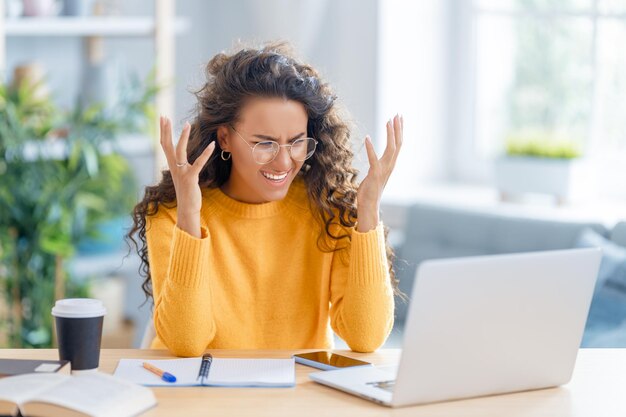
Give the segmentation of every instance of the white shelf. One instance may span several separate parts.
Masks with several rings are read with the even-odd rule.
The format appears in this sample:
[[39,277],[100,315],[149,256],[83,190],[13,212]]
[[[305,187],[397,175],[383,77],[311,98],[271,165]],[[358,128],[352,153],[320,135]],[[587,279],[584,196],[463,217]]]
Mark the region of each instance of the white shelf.
[[[154,151],[154,147],[153,142],[149,136],[141,134],[123,134],[111,140],[102,142],[100,146],[100,151],[104,153],[109,153],[118,152],[126,156],[134,156],[151,155]],[[39,159],[45,159],[58,160],[68,158],[68,142],[63,139],[49,139],[44,141],[36,140],[28,141],[24,143],[23,152],[22,157],[27,161],[33,161]],[[12,155],[8,155],[8,159],[11,159]]]
[[[152,36],[155,32],[155,20],[150,17],[69,17],[37,18],[26,17],[17,19],[6,19],[5,24],[5,36],[18,36],[22,37],[39,36],[117,36],[121,37]],[[180,33],[186,31],[190,25],[187,18],[176,18],[174,24],[175,33]]]
[[[22,17],[9,19],[5,17],[6,0],[0,0],[0,75],[0,83],[4,83],[4,78],[11,69],[7,68],[6,45],[8,38],[31,37],[47,38],[62,37],[86,37],[83,48],[87,59],[91,62],[102,58],[103,37],[118,37],[122,38],[137,37],[152,38],[154,44],[155,68],[156,84],[161,86],[155,101],[157,114],[173,114],[175,110],[174,104],[175,100],[173,82],[175,78],[175,35],[188,31],[191,26],[189,19],[185,17],[176,17],[176,0],[154,0],[154,14],[146,16],[100,16],[78,17]],[[160,178],[161,170],[166,164],[163,152],[156,146],[151,146],[154,159],[154,178]],[[133,143],[129,152],[136,154],[145,153],[149,146],[144,143]],[[51,151],[53,157],[62,151],[57,144]]]

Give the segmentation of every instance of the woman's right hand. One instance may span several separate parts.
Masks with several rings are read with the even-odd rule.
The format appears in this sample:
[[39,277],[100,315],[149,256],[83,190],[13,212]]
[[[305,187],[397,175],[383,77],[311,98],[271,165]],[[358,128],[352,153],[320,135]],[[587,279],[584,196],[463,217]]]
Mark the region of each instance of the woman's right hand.
[[215,148],[215,141],[210,143],[192,165],[187,161],[187,146],[191,127],[189,123],[185,123],[178,142],[174,149],[172,138],[172,130],[171,121],[166,117],[160,116],[160,144],[165,154],[175,189],[177,204],[177,225],[191,235],[200,238],[200,212],[202,204],[202,195],[199,183],[199,175],[202,169],[209,159]]

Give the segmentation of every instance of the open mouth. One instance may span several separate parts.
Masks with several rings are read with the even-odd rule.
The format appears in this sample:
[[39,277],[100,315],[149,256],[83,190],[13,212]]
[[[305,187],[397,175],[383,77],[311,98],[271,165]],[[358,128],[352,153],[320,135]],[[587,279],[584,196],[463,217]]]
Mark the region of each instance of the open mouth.
[[273,184],[280,185],[287,181],[286,180],[291,170],[280,174],[271,173],[263,171],[260,171],[263,177],[268,181]]

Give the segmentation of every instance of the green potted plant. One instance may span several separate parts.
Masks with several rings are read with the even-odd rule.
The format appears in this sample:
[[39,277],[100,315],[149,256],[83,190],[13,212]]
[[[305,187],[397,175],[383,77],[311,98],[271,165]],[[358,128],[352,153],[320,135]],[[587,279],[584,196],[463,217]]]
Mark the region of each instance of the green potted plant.
[[0,288],[3,297],[0,301],[0,322],[5,338],[0,343],[14,347],[49,347],[53,344],[52,323],[50,311],[55,299],[86,295],[86,288],[69,280],[65,262],[75,254],[77,244],[88,236],[97,236],[99,224],[108,219],[127,214],[134,204],[135,188],[131,172],[125,159],[114,152],[116,135],[151,125],[151,105],[156,89],[149,78],[148,85],[126,87],[126,99],[108,113],[98,104],[85,109],[78,107],[69,114],[58,109],[51,100],[36,94],[36,86],[25,82],[14,88],[0,84],[0,220]]
[[505,155],[496,159],[495,166],[495,173],[496,185],[500,193],[502,200],[511,200],[514,196],[529,193],[546,194],[554,196],[558,204],[563,204],[572,198],[574,187],[580,185],[580,175],[582,167],[579,163],[582,155],[578,141],[551,132],[535,130],[511,133],[507,138]]

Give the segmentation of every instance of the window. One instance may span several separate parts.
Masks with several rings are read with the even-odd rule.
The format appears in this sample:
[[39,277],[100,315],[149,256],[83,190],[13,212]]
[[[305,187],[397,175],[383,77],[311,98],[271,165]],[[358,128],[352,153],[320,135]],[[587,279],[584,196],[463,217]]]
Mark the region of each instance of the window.
[[472,94],[473,127],[469,130],[471,138],[460,138],[472,142],[471,148],[480,159],[491,157],[501,152],[508,137],[526,131],[540,131],[548,135],[577,141],[586,155],[626,155],[626,35],[626,0],[475,0],[471,9],[474,71]]

